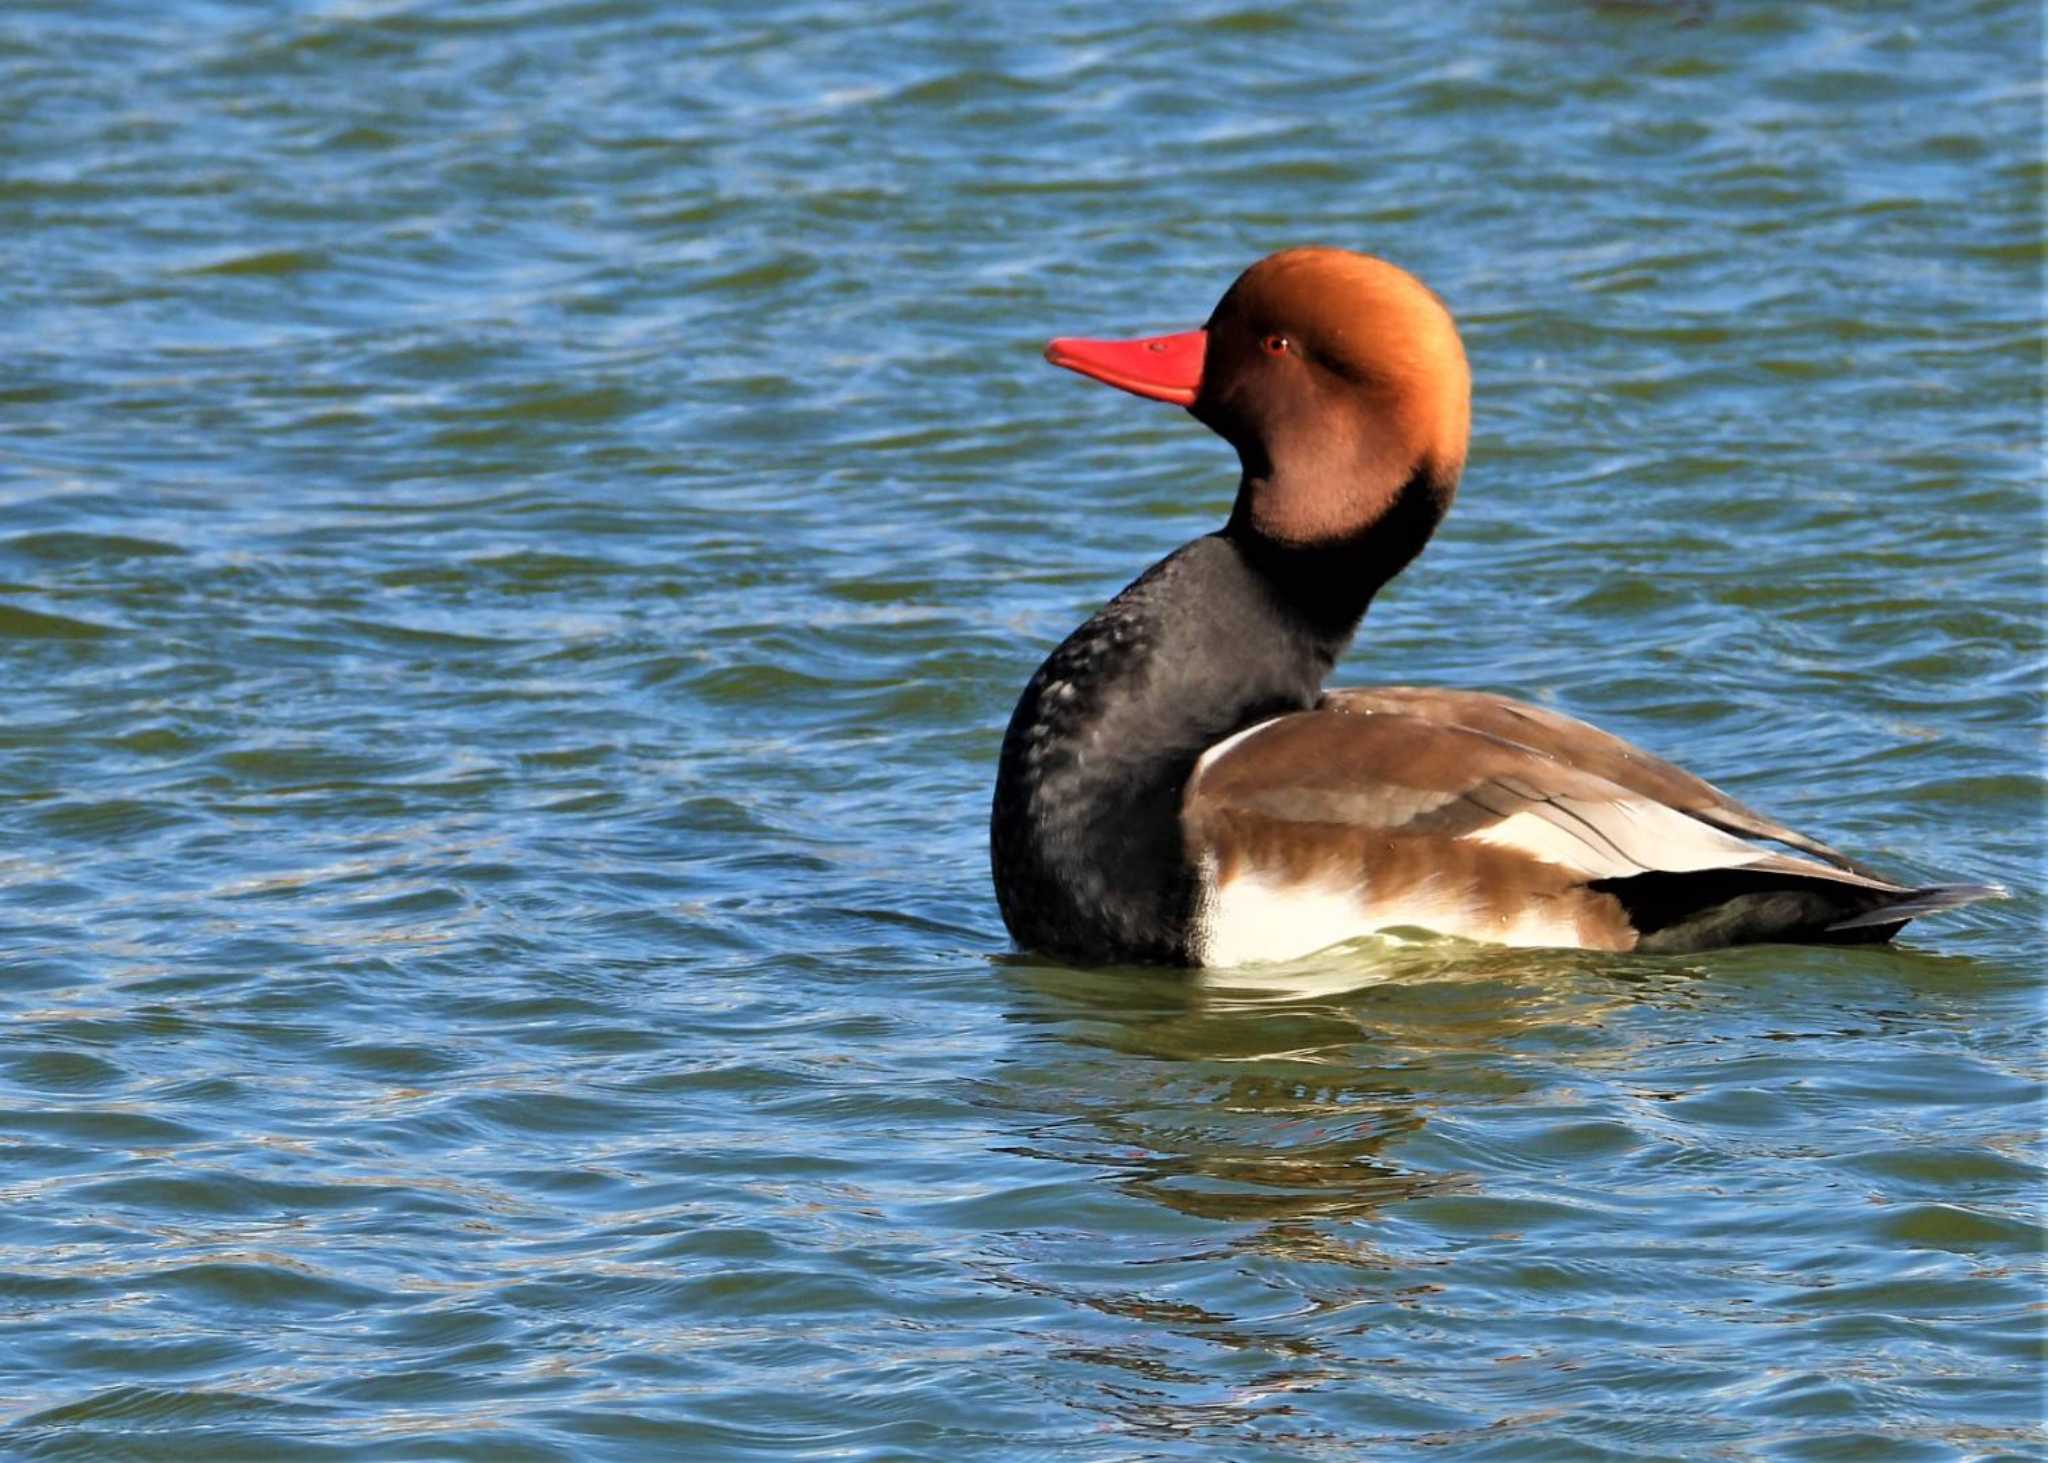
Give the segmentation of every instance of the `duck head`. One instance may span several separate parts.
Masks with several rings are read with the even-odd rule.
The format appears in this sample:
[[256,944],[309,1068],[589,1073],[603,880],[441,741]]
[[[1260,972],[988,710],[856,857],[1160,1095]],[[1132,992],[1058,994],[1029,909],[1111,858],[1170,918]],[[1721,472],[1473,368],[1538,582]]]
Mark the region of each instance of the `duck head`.
[[1377,258],[1334,248],[1296,248],[1271,255],[1244,272],[1223,296],[1202,330],[1130,341],[1057,339],[1047,347],[1047,360],[1139,395],[1182,405],[1237,449],[1243,474],[1227,532],[1260,558],[1309,556],[1340,575],[1364,601],[1418,552],[1451,502],[1465,461],[1469,432],[1470,377],[1458,331],[1441,301],[1412,275]]

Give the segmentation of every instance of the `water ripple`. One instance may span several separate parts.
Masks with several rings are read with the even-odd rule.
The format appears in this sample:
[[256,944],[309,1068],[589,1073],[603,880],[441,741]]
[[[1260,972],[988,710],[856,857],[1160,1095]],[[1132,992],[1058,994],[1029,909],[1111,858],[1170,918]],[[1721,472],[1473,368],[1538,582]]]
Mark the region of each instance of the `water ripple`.
[[[1959,0],[1916,13],[1550,0],[1520,11],[1291,9],[1217,0],[1162,11],[790,4],[699,14],[628,0],[395,1],[277,16],[199,0],[91,7],[27,0],[0,18],[9,381],[0,384],[0,632],[13,672],[0,764],[0,1155],[0,1450],[26,1457],[1246,1456],[2015,1456],[2038,1451],[2041,721],[2038,12]],[[1380,942],[1259,973],[1078,972],[1007,952],[986,883],[987,784],[1010,699],[1043,650],[1153,556],[1220,521],[1234,484],[1228,453],[1185,420],[1044,371],[1045,337],[1187,327],[1261,251],[1311,239],[1368,247],[1419,270],[1457,310],[1477,372],[1473,466],[1445,533],[1377,607],[1343,677],[1492,686],[1600,720],[1889,869],[2014,887],[1885,951],[1756,950],[1682,961]]]

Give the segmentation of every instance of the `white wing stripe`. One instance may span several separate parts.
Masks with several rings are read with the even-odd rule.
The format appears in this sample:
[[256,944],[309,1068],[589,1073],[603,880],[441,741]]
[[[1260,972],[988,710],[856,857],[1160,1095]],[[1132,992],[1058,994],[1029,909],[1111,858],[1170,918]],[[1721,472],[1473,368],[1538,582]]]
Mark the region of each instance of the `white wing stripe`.
[[[1748,865],[1771,857],[1770,853],[1662,805],[1638,797],[1598,803],[1574,798],[1560,798],[1536,804],[1466,836],[1481,842],[1515,850],[1591,878],[1623,877],[1648,871],[1685,872]],[[1599,844],[1592,841],[1581,828],[1597,836]]]
[[1210,747],[1200,756],[1190,777],[1188,786],[1192,789],[1193,785],[1210,765],[1239,743],[1281,718],[1277,716],[1263,720],[1227,737]]

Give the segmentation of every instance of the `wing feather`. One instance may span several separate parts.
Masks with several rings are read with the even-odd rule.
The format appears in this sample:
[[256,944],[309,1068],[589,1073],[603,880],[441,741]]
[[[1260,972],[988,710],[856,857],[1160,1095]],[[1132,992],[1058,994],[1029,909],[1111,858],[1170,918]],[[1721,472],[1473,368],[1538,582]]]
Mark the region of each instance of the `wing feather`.
[[1277,717],[1205,758],[1186,790],[1184,818],[1195,825],[1224,810],[1281,822],[1432,836],[1487,844],[1565,870],[1581,881],[1717,869],[1752,868],[1896,888],[1857,872],[1771,852],[1694,811],[1563,760],[1550,752],[1455,722],[1445,722],[1387,705],[1365,713],[1318,710]]
[[1202,757],[1183,791],[1182,824],[1190,857],[1201,872],[1196,950],[1205,962],[1282,957],[1359,933],[1413,924],[1497,943],[1681,951],[1766,940],[1884,939],[1912,916],[2001,892],[1972,886],[1907,887],[1877,877],[1830,849],[1736,803],[1697,778],[1580,722],[1495,696],[1398,688],[1330,693],[1317,709],[1283,715],[1240,732]]
[[1841,868],[1868,874],[1860,865],[1826,844],[1790,828],[1750,808],[1695,775],[1590,724],[1543,707],[1484,692],[1405,686],[1335,689],[1324,694],[1319,708],[1355,715],[1391,714],[1415,716],[1436,724],[1477,730],[1536,750],[1734,835],[1775,842]]

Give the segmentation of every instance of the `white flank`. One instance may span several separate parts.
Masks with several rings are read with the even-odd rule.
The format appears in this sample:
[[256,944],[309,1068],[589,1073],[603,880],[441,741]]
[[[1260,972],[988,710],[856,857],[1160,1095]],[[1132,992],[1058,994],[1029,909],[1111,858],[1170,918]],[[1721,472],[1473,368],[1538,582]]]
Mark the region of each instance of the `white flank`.
[[1204,966],[1228,966],[1293,959],[1367,933],[1372,928],[1358,888],[1274,885],[1252,874],[1206,890],[1200,917],[1199,960]]
[[1523,910],[1505,922],[1497,922],[1490,928],[1476,927],[1470,932],[1458,931],[1469,938],[1515,948],[1582,948],[1582,940],[1577,919],[1558,916],[1542,907],[1532,907]]
[[1394,901],[1370,902],[1363,886],[1273,884],[1255,874],[1243,875],[1218,888],[1212,883],[1211,865],[1206,864],[1196,949],[1201,966],[1222,967],[1289,961],[1356,938],[1392,930],[1415,929],[1482,942],[1525,947],[1576,947],[1580,942],[1576,921],[1531,909],[1506,922],[1484,918],[1470,899],[1433,881]]
[[1444,888],[1434,879],[1394,901],[1369,902],[1364,886],[1274,884],[1254,874],[1241,876],[1218,888],[1213,884],[1213,865],[1205,860],[1195,953],[1200,966],[1218,968],[1290,961],[1362,936],[1412,929],[1474,941],[1518,948],[1579,948],[1582,940],[1576,917],[1540,904],[1506,918],[1485,916],[1467,894]]

